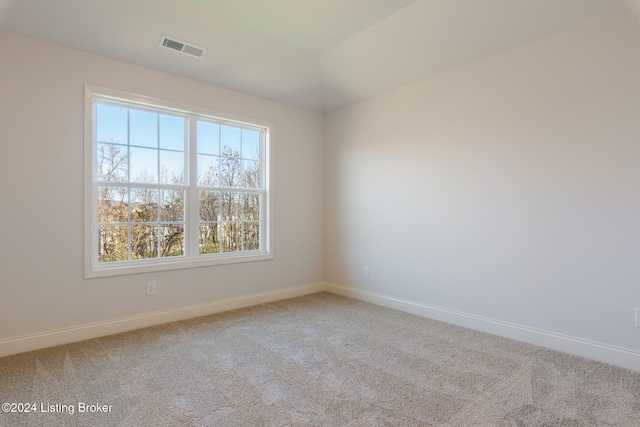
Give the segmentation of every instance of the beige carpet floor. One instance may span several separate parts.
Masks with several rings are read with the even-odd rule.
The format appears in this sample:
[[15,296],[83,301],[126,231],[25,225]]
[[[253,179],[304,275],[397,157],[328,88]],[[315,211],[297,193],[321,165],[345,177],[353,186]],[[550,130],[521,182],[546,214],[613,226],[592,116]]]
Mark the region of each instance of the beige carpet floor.
[[7,357],[0,359],[0,402],[36,404],[31,413],[0,413],[0,426],[423,426],[640,426],[640,373],[611,366],[326,293],[322,293]]

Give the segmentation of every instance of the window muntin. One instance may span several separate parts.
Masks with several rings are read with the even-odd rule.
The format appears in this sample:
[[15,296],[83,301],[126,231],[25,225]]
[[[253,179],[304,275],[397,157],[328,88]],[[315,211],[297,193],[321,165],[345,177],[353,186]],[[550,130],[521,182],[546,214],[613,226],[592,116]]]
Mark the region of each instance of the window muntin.
[[91,255],[85,269],[87,277],[116,274],[271,258],[267,182],[268,126],[224,119],[216,116],[163,105],[163,101],[145,99],[142,103],[134,96],[118,92],[118,96],[97,93],[87,86],[90,119],[91,187],[89,193],[93,205],[86,209],[91,226],[90,237],[86,239]]

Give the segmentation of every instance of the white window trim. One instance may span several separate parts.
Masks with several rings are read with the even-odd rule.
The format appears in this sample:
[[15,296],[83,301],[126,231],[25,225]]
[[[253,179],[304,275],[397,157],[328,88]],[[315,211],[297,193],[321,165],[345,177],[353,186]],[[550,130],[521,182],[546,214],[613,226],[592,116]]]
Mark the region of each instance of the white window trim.
[[[84,97],[84,278],[90,278],[163,271],[245,262],[270,260],[274,258],[274,220],[273,139],[274,125],[266,121],[212,110],[151,97],[93,85],[85,84]],[[94,139],[96,119],[94,108],[94,95],[137,104],[171,109],[180,112],[247,125],[259,126],[265,129],[265,146],[263,163],[266,194],[264,209],[263,248],[259,251],[236,252],[211,255],[190,254],[189,256],[106,263],[97,263],[97,246],[95,238],[98,234],[97,213],[97,186],[94,181],[95,173],[95,148]],[[185,214],[187,227],[199,224],[199,210],[191,209],[186,203]],[[197,152],[191,147],[187,147],[189,171],[196,169]],[[195,184],[187,187],[187,193],[197,192]],[[188,183],[194,183],[191,172]],[[190,199],[194,194],[189,194]]]

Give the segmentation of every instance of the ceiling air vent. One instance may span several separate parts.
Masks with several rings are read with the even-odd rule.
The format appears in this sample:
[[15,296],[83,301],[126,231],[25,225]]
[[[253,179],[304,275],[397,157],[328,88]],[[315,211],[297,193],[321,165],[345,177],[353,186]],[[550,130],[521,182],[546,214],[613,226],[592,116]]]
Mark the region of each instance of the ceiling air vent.
[[196,45],[185,42],[175,38],[162,35],[160,40],[159,47],[179,52],[189,56],[194,57],[201,59],[204,55],[207,49]]

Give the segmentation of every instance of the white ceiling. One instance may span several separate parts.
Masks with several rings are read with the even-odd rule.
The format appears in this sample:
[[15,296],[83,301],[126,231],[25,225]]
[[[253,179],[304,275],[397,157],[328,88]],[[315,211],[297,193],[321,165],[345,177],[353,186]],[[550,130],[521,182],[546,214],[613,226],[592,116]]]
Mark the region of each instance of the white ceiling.
[[[495,53],[531,42],[585,21],[622,10],[625,3],[638,0],[112,0],[0,0],[0,29],[33,37],[306,108],[323,111],[342,106],[447,70]],[[158,48],[162,33],[207,48],[208,52],[201,60]]]

